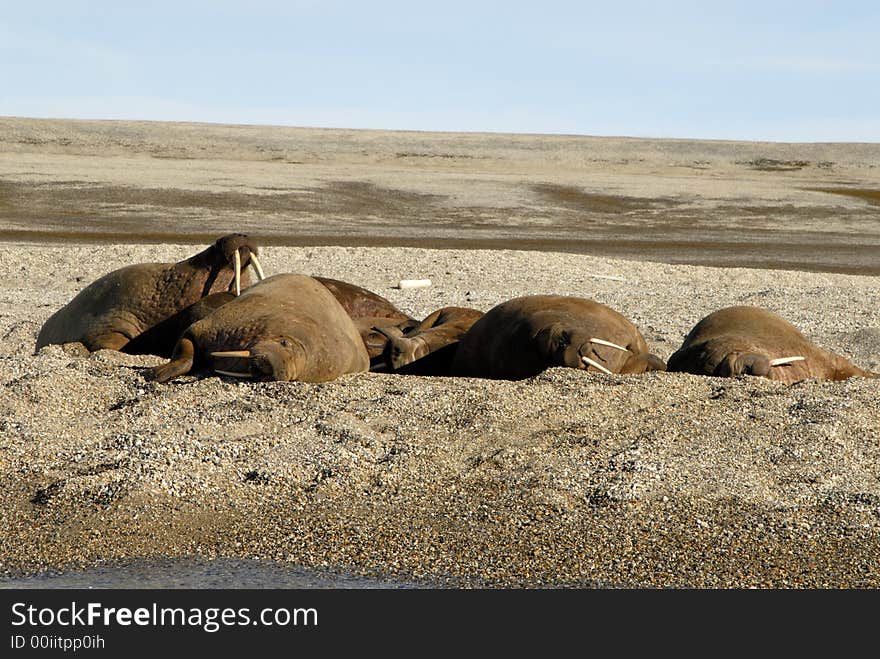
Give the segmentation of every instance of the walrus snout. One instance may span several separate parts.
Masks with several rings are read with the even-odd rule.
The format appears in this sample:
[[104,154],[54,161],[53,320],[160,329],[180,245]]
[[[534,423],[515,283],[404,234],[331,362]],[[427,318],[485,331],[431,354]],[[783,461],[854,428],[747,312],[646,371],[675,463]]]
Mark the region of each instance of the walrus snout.
[[566,357],[566,365],[586,370],[592,368],[606,374],[611,374],[615,372],[609,367],[611,363],[609,359],[613,351],[630,352],[627,348],[616,343],[597,337],[590,336],[581,343],[572,359]]
[[771,363],[769,359],[766,355],[755,353],[731,353],[724,358],[718,365],[715,370],[715,375],[723,377],[735,377],[741,375],[768,376],[771,368]]
[[302,363],[304,358],[305,348],[299,341],[290,337],[282,337],[276,340],[262,341],[254,345],[251,349],[250,367],[252,375],[257,379],[281,381],[291,381],[296,380],[302,368]]
[[227,264],[233,266],[234,274],[233,282],[230,286],[230,290],[234,289],[235,295],[240,295],[241,289],[241,270],[249,266],[253,267],[259,282],[266,278],[258,257],[258,247],[246,234],[230,234],[217,240],[214,246],[220,253]]

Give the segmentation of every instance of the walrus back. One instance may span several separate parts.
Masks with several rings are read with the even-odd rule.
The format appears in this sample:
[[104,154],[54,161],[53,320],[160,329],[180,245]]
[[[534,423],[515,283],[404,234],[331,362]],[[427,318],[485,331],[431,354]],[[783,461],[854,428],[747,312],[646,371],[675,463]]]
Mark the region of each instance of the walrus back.
[[90,350],[89,339],[110,331],[115,331],[139,323],[141,314],[136,312],[142,297],[155,297],[150,284],[171,264],[149,263],[132,265],[107,273],[84,288],[67,304],[56,312],[45,322],[38,335],[36,345],[37,350],[47,345],[82,341]]

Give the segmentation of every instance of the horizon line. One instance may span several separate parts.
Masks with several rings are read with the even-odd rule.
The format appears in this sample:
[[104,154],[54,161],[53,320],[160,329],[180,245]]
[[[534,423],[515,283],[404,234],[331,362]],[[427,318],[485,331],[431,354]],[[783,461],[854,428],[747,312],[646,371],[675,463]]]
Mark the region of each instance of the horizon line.
[[880,141],[827,140],[823,139],[811,140],[744,139],[740,138],[661,136],[540,131],[499,131],[473,129],[451,130],[412,128],[391,128],[330,126],[252,122],[233,122],[185,119],[160,119],[105,117],[46,116],[8,115],[0,115],[0,120],[9,119],[17,120],[122,123],[184,124],[210,126],[279,128],[283,129],[367,132],[381,132],[456,135],[483,135],[537,137],[552,137],[663,141],[690,141],[755,144],[760,143],[787,145],[880,145]]

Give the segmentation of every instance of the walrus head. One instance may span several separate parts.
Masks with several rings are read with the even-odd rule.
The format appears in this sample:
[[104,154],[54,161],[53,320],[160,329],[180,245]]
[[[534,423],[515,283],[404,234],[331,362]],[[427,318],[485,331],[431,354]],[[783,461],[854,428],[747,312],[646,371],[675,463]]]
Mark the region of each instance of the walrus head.
[[393,370],[397,370],[429,354],[431,350],[426,340],[418,336],[407,338],[402,330],[398,326],[382,327],[376,326],[371,328],[386,338],[388,342],[385,351],[385,363],[390,366]]
[[539,331],[535,338],[539,349],[545,358],[556,365],[585,370],[592,370],[608,374],[616,373],[635,374],[657,370],[666,371],[666,365],[660,358],[648,353],[635,352],[632,346],[623,346],[601,337],[591,335],[582,329],[569,327],[562,323],[554,323]]
[[215,265],[219,267],[232,266],[234,275],[230,290],[234,290],[235,294],[239,295],[241,291],[241,271],[243,267],[252,266],[259,281],[263,280],[265,276],[258,258],[258,249],[255,243],[245,234],[229,234],[216,240],[210,249],[214,255]]
[[262,340],[243,350],[219,351],[210,353],[212,368],[216,373],[233,377],[280,381],[293,381],[303,371],[305,360],[306,348],[298,339],[288,336],[282,336],[274,339]]

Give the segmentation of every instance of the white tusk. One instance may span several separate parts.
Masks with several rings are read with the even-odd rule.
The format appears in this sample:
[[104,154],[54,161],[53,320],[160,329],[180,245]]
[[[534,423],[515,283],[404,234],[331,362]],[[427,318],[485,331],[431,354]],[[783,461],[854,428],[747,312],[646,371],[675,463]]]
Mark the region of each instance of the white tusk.
[[234,351],[220,351],[208,353],[211,357],[250,357],[252,353],[248,350],[236,350]]
[[249,373],[238,372],[226,371],[217,369],[213,369],[215,373],[232,377],[239,378],[251,378],[253,374]]
[[794,362],[801,361],[805,361],[805,356],[793,356],[791,357],[786,357],[774,359],[769,362],[770,367],[785,365]]
[[611,342],[597,338],[591,338],[589,342],[595,344],[602,345],[614,348],[623,351],[630,352],[627,348]]
[[250,258],[250,262],[255,270],[259,280],[261,281],[265,279],[265,276],[263,270],[259,261],[254,253],[251,253]]
[[386,362],[381,362],[383,363],[378,363],[370,367],[370,371],[372,372],[382,368],[387,368],[388,366]]
[[592,366],[604,373],[609,374],[613,374],[612,372],[600,364],[593,360],[585,356],[581,356],[582,362],[588,365]]
[[240,288],[241,266],[241,259],[240,255],[239,250],[236,250],[234,254],[234,272],[235,294],[236,296],[240,295]]

